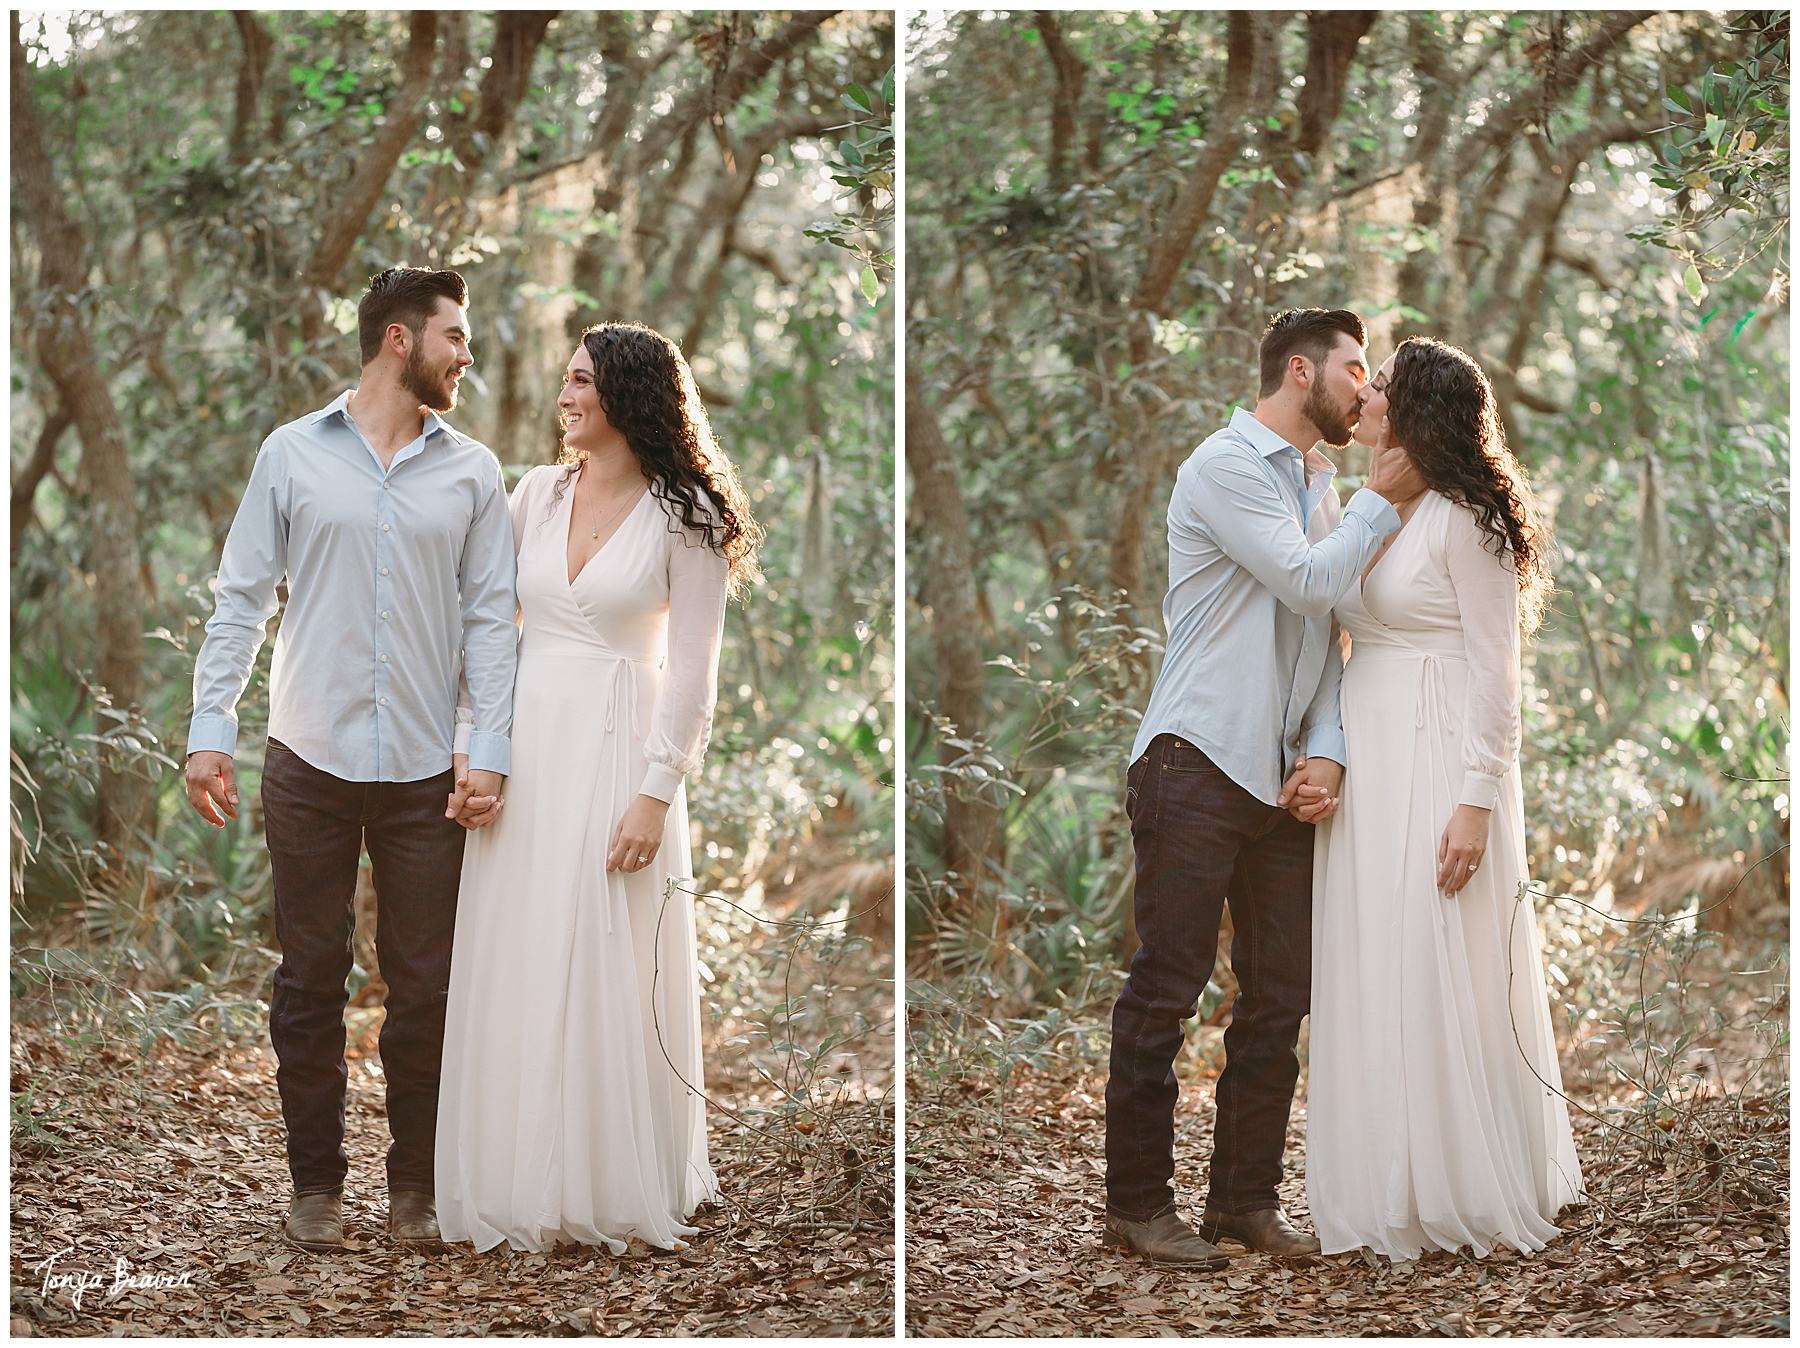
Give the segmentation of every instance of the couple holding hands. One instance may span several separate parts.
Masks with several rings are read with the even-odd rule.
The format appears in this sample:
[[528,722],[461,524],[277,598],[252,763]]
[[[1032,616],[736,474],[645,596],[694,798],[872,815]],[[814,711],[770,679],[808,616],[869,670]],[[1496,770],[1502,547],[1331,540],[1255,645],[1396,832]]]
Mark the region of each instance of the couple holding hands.
[[359,305],[360,386],[266,438],[223,549],[212,616],[197,662],[186,788],[194,808],[215,825],[236,816],[236,708],[284,581],[289,591],[271,662],[269,736],[261,786],[281,955],[269,1012],[294,1190],[285,1238],[310,1251],[344,1243],[345,1025],[359,855],[367,846],[378,896],[377,940],[387,993],[380,1043],[392,1144],[386,1159],[390,1235],[403,1242],[467,1241],[540,1252],[560,1241],[680,1249],[696,1206],[717,1194],[706,1145],[694,926],[684,777],[697,769],[710,732],[725,604],[756,572],[761,533],[733,468],[714,440],[690,370],[674,343],[639,323],[590,327],[569,359],[557,405],[563,430],[560,463],[532,468],[508,496],[496,456],[443,421],[472,362],[466,285],[458,272],[400,267],[373,278]]

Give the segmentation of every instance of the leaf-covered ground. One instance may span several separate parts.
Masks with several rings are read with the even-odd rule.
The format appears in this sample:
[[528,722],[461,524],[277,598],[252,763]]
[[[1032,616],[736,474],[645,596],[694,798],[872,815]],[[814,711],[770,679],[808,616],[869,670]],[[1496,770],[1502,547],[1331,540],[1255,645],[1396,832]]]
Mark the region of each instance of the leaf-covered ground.
[[[1158,1270],[1127,1253],[1102,1247],[1104,1070],[1058,1077],[1029,1071],[1011,1087],[1004,1116],[954,1094],[908,1097],[906,1333],[927,1336],[1723,1336],[1788,1336],[1788,1138],[1785,1094],[1706,1120],[1735,1174],[1763,1177],[1723,1186],[1722,1196],[1678,1223],[1633,1220],[1643,1210],[1665,1211],[1682,1176],[1626,1157],[1610,1158],[1585,1114],[1575,1114],[1578,1145],[1590,1188],[1608,1200],[1563,1214],[1564,1237],[1530,1259],[1500,1251],[1483,1260],[1439,1253],[1402,1265],[1359,1254],[1286,1262],[1228,1245],[1232,1265],[1216,1274]],[[1184,1217],[1197,1218],[1211,1136],[1212,1079],[1187,1082],[1177,1114],[1177,1185]],[[1305,1112],[1296,1105],[1282,1199],[1292,1217],[1307,1222],[1300,1158]]]
[[[535,1255],[457,1246],[422,1254],[388,1241],[383,1157],[388,1140],[372,1023],[358,1036],[349,1080],[346,1209],[349,1244],[341,1253],[315,1255],[288,1248],[280,1239],[290,1191],[272,1054],[255,1046],[185,1048],[166,1043],[146,1066],[110,1049],[73,1059],[66,1041],[15,1023],[12,1047],[12,1335],[274,1336],[421,1335],[800,1336],[891,1335],[893,1327],[893,1224],[877,1184],[864,1185],[870,1204],[820,1210],[818,1177],[745,1141],[731,1117],[712,1112],[713,1154],[727,1201],[695,1219],[703,1232],[680,1254],[632,1252],[620,1259],[584,1246]],[[78,1308],[69,1274],[89,1275]],[[137,1285],[116,1286],[120,1259]]]

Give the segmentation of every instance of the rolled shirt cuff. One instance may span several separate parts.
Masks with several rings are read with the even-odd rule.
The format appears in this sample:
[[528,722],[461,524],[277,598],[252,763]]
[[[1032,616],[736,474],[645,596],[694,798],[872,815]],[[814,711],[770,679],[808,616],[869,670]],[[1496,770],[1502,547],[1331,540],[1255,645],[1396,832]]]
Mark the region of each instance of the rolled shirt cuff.
[[1341,766],[1347,766],[1347,743],[1341,726],[1318,726],[1310,729],[1306,742],[1306,754],[1308,758],[1321,757],[1337,763]]
[[[489,771],[505,776],[510,775],[510,737],[503,735],[472,730],[466,745],[469,758],[468,768],[473,771]],[[462,728],[458,727],[458,740],[459,744]]]
[[467,755],[469,752],[473,729],[472,723],[459,721],[456,726],[453,738],[453,754]]
[[219,752],[234,757],[238,730],[237,721],[225,716],[216,714],[200,714],[192,718],[187,745],[187,754],[203,751]]
[[1502,775],[1491,775],[1468,769],[1465,774],[1465,780],[1458,803],[1491,810],[1497,806],[1500,784],[1503,779]]
[[652,762],[647,765],[646,774],[639,793],[667,803],[673,803],[681,788],[684,774],[672,767],[662,763]]
[[1381,495],[1365,487],[1354,493],[1344,512],[1346,516],[1354,514],[1362,518],[1374,528],[1378,537],[1383,538],[1399,529],[1402,523],[1393,506]]

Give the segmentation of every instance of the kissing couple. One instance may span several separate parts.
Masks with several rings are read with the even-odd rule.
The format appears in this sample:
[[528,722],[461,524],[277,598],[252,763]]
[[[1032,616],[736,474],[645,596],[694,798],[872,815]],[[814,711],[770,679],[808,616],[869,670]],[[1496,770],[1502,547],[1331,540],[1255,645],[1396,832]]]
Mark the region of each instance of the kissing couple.
[[689,367],[673,342],[639,323],[589,327],[569,359],[557,403],[563,432],[559,462],[531,468],[508,496],[496,456],[443,420],[472,361],[467,285],[457,271],[394,267],[373,278],[359,304],[360,384],[264,440],[220,557],[214,614],[197,658],[185,784],[195,810],[219,827],[238,813],[236,708],[285,582],[289,595],[274,646],[261,794],[281,955],[269,1007],[293,1192],[285,1239],[307,1251],[344,1244],[345,1025],[359,856],[367,847],[378,899],[376,946],[388,991],[379,1043],[392,1143],[386,1157],[390,1236],[402,1243],[461,1241],[540,1252],[560,1242],[681,1249],[692,1213],[719,1190],[707,1157],[690,856],[683,780],[699,768],[711,725],[726,602],[756,575],[761,534],[734,469],[714,439]]
[[[1167,652],[1133,748],[1126,797],[1135,848],[1137,953],[1115,1007],[1106,1110],[1106,1240],[1162,1264],[1223,1268],[1222,1240],[1288,1257],[1366,1249],[1399,1261],[1433,1250],[1538,1250],[1558,1234],[1557,1213],[1584,1195],[1558,1068],[1528,875],[1520,775],[1520,639],[1535,630],[1551,585],[1542,527],[1525,474],[1506,444],[1489,379],[1464,351],[1428,338],[1410,337],[1370,377],[1363,320],[1348,310],[1297,309],[1276,316],[1261,339],[1259,401],[1201,444],[1180,468],[1168,510]],[[1196,1230],[1177,1214],[1174,1187],[1175,1060],[1215,963],[1221,915],[1232,912],[1231,966],[1239,984],[1217,1087],[1209,1192]],[[1292,1226],[1278,1197],[1302,1020],[1311,1012],[1304,1182],[1316,1238]],[[1372,452],[1367,482],[1341,509],[1319,441],[1342,448],[1354,437]]]

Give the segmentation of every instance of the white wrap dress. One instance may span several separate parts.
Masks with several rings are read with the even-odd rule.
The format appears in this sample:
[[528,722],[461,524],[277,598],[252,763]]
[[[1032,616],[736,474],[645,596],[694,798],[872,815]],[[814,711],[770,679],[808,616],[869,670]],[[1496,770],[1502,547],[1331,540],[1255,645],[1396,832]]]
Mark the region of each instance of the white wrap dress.
[[[547,465],[528,472],[511,497],[522,621],[506,805],[498,821],[467,838],[449,988],[436,1147],[436,1195],[443,1238],[537,1252],[567,1240],[623,1251],[633,1237],[667,1250],[695,1231],[685,1221],[718,1188],[707,1157],[688,820],[681,780],[697,768],[710,730],[726,594],[726,562],[647,492],[571,584],[565,561],[574,483],[553,494],[562,469]],[[672,803],[654,863],[635,873],[605,870],[609,847],[626,808],[641,792]]]
[[[1528,870],[1520,777],[1519,591],[1513,570],[1486,547],[1472,511],[1431,492],[1376,564],[1333,610],[1353,641],[1340,692],[1348,761],[1338,812],[1318,827],[1315,843],[1312,1004],[1308,1075],[1306,1181],[1309,1212],[1327,1255],[1367,1247],[1392,1259],[1411,1259],[1425,1249],[1536,1250],[1557,1234],[1557,1212],[1582,1194],[1582,1180],[1564,1105],[1533,903],[1519,892]],[[1436,884],[1440,840],[1459,802],[1491,809],[1487,853],[1461,894],[1446,898]]]

